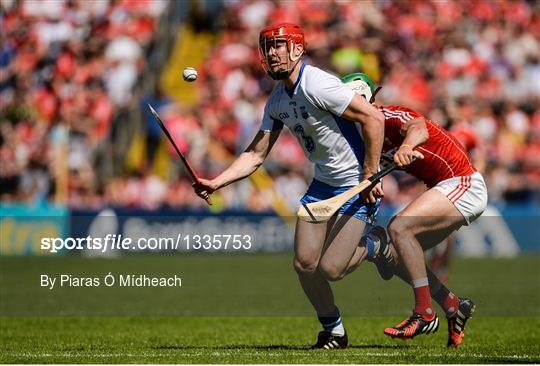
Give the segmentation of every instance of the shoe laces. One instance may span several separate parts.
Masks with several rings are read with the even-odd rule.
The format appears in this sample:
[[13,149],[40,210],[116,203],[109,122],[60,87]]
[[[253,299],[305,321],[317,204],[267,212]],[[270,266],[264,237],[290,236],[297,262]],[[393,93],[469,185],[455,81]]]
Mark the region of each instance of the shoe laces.
[[394,328],[399,329],[397,328],[404,330],[412,326],[413,326],[422,318],[420,314],[414,313],[413,315],[403,321]]

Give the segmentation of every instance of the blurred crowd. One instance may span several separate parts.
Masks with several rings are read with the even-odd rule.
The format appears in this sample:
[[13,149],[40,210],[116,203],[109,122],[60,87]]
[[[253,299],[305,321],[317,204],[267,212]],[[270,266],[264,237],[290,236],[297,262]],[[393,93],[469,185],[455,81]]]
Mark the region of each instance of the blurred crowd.
[[[211,178],[223,170],[247,145],[260,126],[264,105],[273,85],[261,68],[257,51],[258,31],[269,23],[288,21],[301,24],[307,37],[306,62],[340,75],[362,70],[383,87],[375,103],[411,107],[458,134],[487,180],[491,203],[537,202],[540,198],[540,3],[533,1],[440,1],[372,1],[368,0],[308,1],[241,1],[209,2],[193,11],[191,20],[197,29],[206,27],[219,35],[204,64],[199,66],[199,80],[194,84],[198,94],[197,105],[191,108],[164,97],[158,87],[150,96],[179,145],[201,176]],[[167,175],[156,174],[153,167],[159,159],[158,147],[162,137],[149,116],[144,116],[147,137],[144,163],[104,181],[95,175],[99,162],[92,153],[116,144],[110,133],[114,113],[132,104],[134,85],[145,69],[144,59],[153,38],[154,27],[165,6],[161,1],[3,1],[2,35],[0,92],[1,118],[0,144],[2,201],[32,201],[51,198],[63,156],[68,156],[68,204],[75,208],[98,208],[107,205],[134,208],[200,208],[206,205],[193,194],[189,181],[175,163]],[[285,130],[264,165],[279,194],[293,209],[309,183],[312,170],[295,138]],[[217,207],[261,211],[271,209],[268,193],[247,180],[225,188],[216,199]],[[401,206],[424,187],[400,173],[385,178],[386,203]],[[67,152],[59,149],[61,139],[67,140]]]
[[134,91],[138,78],[145,69],[145,54],[151,44],[157,20],[167,4],[160,0],[115,1],[101,0],[2,0],[0,56],[0,193],[2,201],[29,202],[42,202],[57,199],[75,206],[89,204],[103,204],[102,193],[104,189],[96,175],[97,155],[115,143],[110,137],[114,116],[123,109],[130,108],[134,103]]

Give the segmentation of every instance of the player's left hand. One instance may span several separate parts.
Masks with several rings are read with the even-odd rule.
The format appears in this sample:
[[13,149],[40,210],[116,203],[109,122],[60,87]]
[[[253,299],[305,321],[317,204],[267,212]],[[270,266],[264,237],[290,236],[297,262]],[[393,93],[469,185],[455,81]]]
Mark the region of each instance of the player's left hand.
[[425,158],[422,153],[415,151],[408,145],[401,145],[397,152],[394,155],[394,160],[398,167],[404,167],[412,163],[416,158],[421,159]]
[[382,184],[380,182],[375,185],[368,191],[367,190],[362,193],[362,197],[366,203],[376,203],[378,198],[379,199],[383,198],[384,194],[384,192],[382,188]]

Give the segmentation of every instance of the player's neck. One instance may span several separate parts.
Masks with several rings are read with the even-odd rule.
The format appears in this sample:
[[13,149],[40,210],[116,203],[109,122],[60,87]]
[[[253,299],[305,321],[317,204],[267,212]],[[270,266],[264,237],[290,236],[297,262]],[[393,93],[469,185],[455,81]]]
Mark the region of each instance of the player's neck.
[[292,89],[295,85],[295,84],[299,77],[300,72],[302,65],[302,61],[299,61],[296,65],[293,71],[289,76],[288,78],[284,79],[283,78],[283,82],[287,88]]

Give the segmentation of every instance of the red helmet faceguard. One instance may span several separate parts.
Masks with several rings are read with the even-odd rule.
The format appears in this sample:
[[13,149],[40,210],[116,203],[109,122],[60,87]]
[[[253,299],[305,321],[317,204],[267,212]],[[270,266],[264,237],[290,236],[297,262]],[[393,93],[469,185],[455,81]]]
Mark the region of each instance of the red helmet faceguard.
[[[305,49],[305,44],[304,33],[299,25],[290,23],[282,23],[263,28],[259,36],[259,51],[262,67],[273,79],[282,79],[290,75],[303,53],[297,56],[294,55],[294,46],[297,44],[301,44]],[[286,42],[287,52],[288,56],[286,69],[278,72],[272,72],[268,59],[269,58],[268,51],[272,48],[277,49],[277,41]]]

